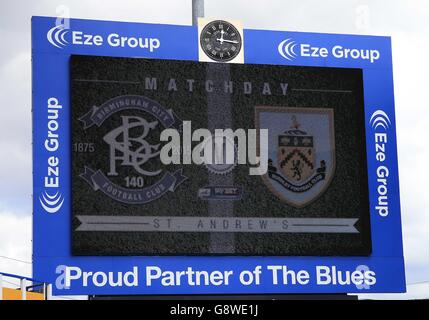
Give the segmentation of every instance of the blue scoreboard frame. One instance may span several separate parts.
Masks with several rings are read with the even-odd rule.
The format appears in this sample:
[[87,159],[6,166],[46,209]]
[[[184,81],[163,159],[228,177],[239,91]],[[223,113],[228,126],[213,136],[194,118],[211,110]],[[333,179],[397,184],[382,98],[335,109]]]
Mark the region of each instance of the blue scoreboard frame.
[[[391,41],[388,37],[310,33],[244,29],[244,63],[349,68],[359,68],[363,70],[368,178],[369,182],[372,252],[370,256],[329,257],[314,256],[310,257],[290,256],[281,257],[237,256],[125,256],[121,257],[71,256],[71,155],[69,59],[71,55],[85,55],[131,57],[198,61],[198,27],[186,26],[99,21],[72,19],[63,25],[58,25],[58,19],[50,17],[32,17],[32,59],[33,169],[33,277],[52,283],[54,295],[187,294],[365,293],[405,292],[405,278],[401,226],[392,67]],[[230,270],[232,275],[229,280],[197,285],[191,282],[148,281],[149,274],[169,270],[165,275],[188,269],[210,272]],[[119,276],[128,273],[137,278],[129,285],[115,285],[103,278],[110,273]],[[77,275],[78,271],[100,278],[96,281],[67,281],[66,276]],[[280,279],[284,270],[301,271],[301,279]],[[365,273],[371,281],[361,282],[356,271]],[[46,193],[47,186],[55,192]],[[136,45],[140,38],[143,45]]]

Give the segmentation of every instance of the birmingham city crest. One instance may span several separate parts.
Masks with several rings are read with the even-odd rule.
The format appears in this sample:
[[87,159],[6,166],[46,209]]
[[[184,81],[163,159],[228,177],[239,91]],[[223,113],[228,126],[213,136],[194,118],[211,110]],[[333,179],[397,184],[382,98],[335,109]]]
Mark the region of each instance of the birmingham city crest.
[[99,138],[95,143],[100,151],[92,157],[91,164],[87,164],[80,176],[96,191],[101,191],[107,196],[116,201],[129,204],[145,204],[158,199],[173,191],[187,179],[182,173],[184,169],[180,168],[170,171],[159,162],[161,148],[160,139],[160,133],[163,129],[172,128],[182,131],[182,122],[171,109],[167,109],[155,101],[143,96],[126,95],[113,98],[99,106],[95,106],[88,112],[79,118],[84,131],[95,130]]
[[297,108],[275,107],[256,107],[256,127],[262,129],[268,129],[268,171],[262,178],[264,182],[272,192],[282,200],[295,207],[303,207],[309,204],[322,194],[328,187],[332,179],[335,169],[334,115],[332,109],[324,108]]

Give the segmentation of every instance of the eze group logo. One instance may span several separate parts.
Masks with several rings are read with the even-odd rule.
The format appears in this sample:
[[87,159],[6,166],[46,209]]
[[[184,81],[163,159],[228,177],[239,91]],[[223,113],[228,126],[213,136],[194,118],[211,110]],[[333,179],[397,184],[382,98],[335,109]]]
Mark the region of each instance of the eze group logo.
[[289,38],[289,39],[284,40],[281,42],[280,43],[278,47],[278,51],[282,57],[290,61],[296,58],[297,56],[295,50],[298,45],[295,41]]
[[355,60],[365,60],[374,63],[380,59],[381,55],[379,50],[373,49],[368,49],[350,48],[340,45],[336,45],[329,47],[316,46],[306,43],[299,43],[295,40],[291,38],[287,38],[279,43],[277,47],[278,52],[285,60],[292,61],[299,57],[302,58],[327,58],[332,57],[336,59]]
[[55,26],[48,31],[47,36],[48,41],[54,46],[60,49],[61,49],[65,46],[68,45],[68,41],[65,38],[69,31],[69,30],[70,29],[65,26],[60,24]]
[[57,191],[54,195],[50,195],[45,191],[39,199],[40,202],[43,208],[43,209],[49,213],[56,213],[61,207],[64,201],[64,197]]
[[52,214],[58,212],[64,203],[64,198],[59,190],[60,186],[60,159],[56,154],[60,146],[59,121],[59,113],[62,107],[57,98],[52,97],[47,100],[47,127],[46,138],[44,141],[44,146],[48,154],[46,170],[46,173],[43,180],[43,185],[44,189],[39,199],[41,205],[45,211]]
[[49,43],[60,50],[69,45],[91,47],[99,47],[105,45],[114,48],[118,48],[141,49],[153,52],[161,46],[161,41],[157,38],[137,36],[127,36],[116,33],[111,33],[106,36],[99,34],[88,33],[78,30],[71,30],[70,27],[64,24],[57,24],[47,31],[46,37]]
[[388,129],[391,124],[390,118],[388,116],[383,110],[376,110],[372,115],[370,119],[370,123],[374,130],[380,127],[384,128],[385,132]]
[[374,132],[375,158],[378,164],[376,170],[377,200],[374,208],[380,217],[387,217],[389,214],[389,199],[388,195],[389,187],[389,181],[390,171],[387,164],[388,129],[391,125],[391,120],[385,111],[379,109],[374,111],[369,120],[369,122]]

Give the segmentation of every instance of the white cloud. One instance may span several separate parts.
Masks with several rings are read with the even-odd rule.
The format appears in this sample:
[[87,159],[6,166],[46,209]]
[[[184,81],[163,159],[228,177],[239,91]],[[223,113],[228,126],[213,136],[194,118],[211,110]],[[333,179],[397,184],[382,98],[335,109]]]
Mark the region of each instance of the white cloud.
[[429,148],[425,141],[427,134],[427,118],[429,114],[427,102],[429,98],[426,81],[429,68],[422,63],[426,58],[426,53],[429,49],[425,34],[412,34],[405,32],[398,32],[393,35],[392,40],[393,45],[394,75],[396,106],[399,166],[399,172],[402,206],[402,220],[404,239],[404,250],[408,272],[406,279],[410,282],[429,280],[429,245],[429,235],[427,231],[429,224],[429,216],[426,209],[429,205],[429,198],[424,196],[422,191],[426,189],[427,181],[429,181],[429,172],[427,168],[427,160],[429,156]]
[[0,150],[4,151],[4,155],[0,161],[0,209],[5,208],[22,211],[31,212],[31,185],[32,181],[31,176],[31,60],[30,51],[26,52],[18,52],[0,67],[0,84],[2,89],[0,93],[1,108],[2,112],[0,130]]
[[[31,215],[17,215],[16,213],[8,211],[0,211],[0,256],[4,256],[21,260],[28,262],[32,262],[32,237],[31,228],[32,224]],[[0,257],[0,269],[2,272],[15,274],[30,277],[32,274],[31,265],[26,263],[10,260]]]

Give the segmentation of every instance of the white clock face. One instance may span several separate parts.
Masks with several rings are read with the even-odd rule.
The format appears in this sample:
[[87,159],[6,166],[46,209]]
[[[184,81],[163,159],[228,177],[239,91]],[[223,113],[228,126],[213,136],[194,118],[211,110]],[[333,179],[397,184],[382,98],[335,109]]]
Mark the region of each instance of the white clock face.
[[230,61],[236,57],[240,53],[242,46],[242,38],[238,30],[232,24],[222,20],[217,20],[211,22],[204,27],[200,35],[200,44],[202,49],[209,58],[215,61],[224,62]]

